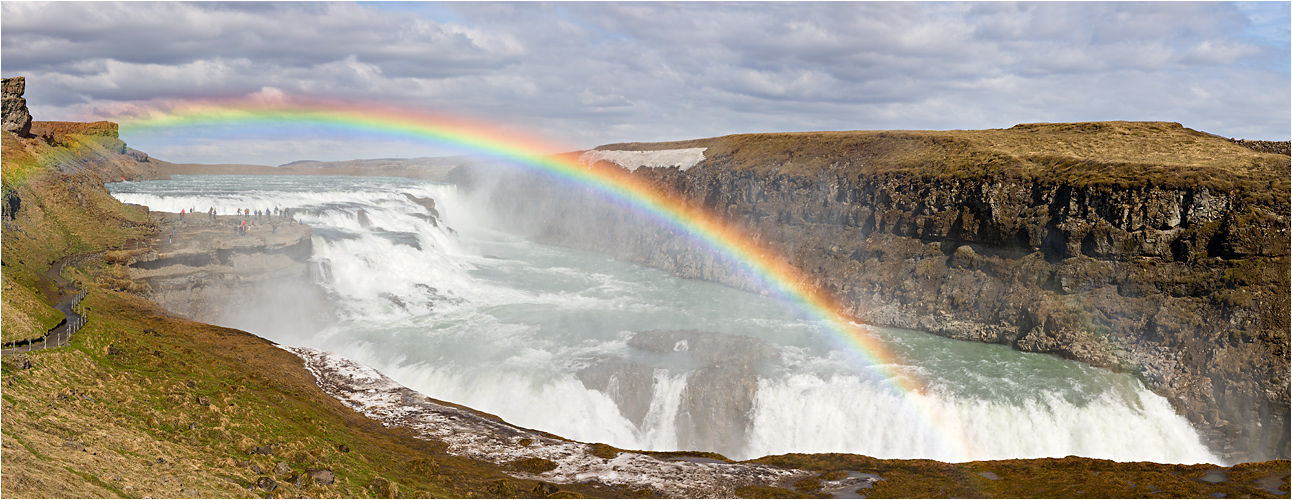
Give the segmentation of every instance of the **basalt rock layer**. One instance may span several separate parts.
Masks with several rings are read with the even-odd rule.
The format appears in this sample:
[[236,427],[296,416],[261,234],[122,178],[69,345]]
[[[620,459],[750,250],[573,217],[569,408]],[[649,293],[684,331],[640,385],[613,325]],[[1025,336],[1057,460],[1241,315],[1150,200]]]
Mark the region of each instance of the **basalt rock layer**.
[[[705,147],[705,160],[693,168],[638,169],[629,175],[668,195],[673,203],[697,205],[738,224],[800,270],[812,286],[836,298],[853,318],[872,324],[921,330],[957,339],[1006,344],[1023,351],[1046,353],[1137,375],[1196,425],[1216,452],[1234,462],[1287,458],[1289,451],[1289,164],[1287,156],[1254,151],[1234,142],[1169,123],[1106,123],[1021,125],[1007,130],[939,132],[858,132],[744,135],[673,143],[612,145],[598,148],[635,151]],[[529,175],[516,175],[494,186],[493,200],[517,229],[549,242],[600,251],[690,277],[758,291],[760,284],[727,258],[710,253],[676,230],[604,202],[594,193]]]

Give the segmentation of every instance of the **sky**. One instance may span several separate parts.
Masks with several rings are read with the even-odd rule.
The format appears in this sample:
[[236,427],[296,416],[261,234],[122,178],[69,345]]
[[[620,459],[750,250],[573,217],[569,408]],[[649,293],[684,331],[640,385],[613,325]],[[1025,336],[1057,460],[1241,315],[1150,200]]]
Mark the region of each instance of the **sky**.
[[[1289,48],[1290,2],[1184,3],[1152,2],[929,3],[877,2],[630,3],[212,2],[46,3],[0,1],[0,74],[27,77],[27,101],[35,120],[102,120],[194,99],[288,96],[366,101],[471,117],[575,151],[614,142],[682,140],[739,133],[827,130],[940,130],[1007,128],[1019,123],[1118,120],[1170,121],[1226,137],[1285,141],[1292,137],[1292,53]],[[196,129],[122,135],[131,146],[172,162],[280,164],[302,159],[331,160],[459,154],[440,145],[367,137],[360,141],[315,130],[288,130],[254,136]]]

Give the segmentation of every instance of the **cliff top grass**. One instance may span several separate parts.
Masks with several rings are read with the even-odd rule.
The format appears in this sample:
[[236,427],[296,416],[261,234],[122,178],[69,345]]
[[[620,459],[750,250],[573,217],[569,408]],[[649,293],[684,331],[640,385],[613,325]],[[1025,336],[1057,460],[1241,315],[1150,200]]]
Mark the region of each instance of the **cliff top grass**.
[[1205,187],[1218,190],[1273,190],[1287,197],[1290,167],[1289,156],[1256,152],[1224,138],[1183,127],[1176,122],[1107,122],[1019,124],[1008,129],[935,131],[853,131],[744,134],[673,142],[609,144],[598,150],[649,150],[705,147],[706,160],[699,165],[765,172],[773,169],[796,176],[837,169],[857,176],[902,174],[946,178],[1010,178],[1082,185]]

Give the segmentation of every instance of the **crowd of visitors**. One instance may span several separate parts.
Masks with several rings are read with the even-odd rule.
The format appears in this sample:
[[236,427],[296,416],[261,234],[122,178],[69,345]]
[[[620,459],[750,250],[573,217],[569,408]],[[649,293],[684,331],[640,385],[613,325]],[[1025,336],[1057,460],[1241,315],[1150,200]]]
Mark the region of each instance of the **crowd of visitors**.
[[278,222],[285,221],[290,224],[295,224],[294,218],[290,209],[274,206],[272,210],[268,208],[263,209],[237,208],[236,212],[240,219],[234,223],[235,234],[241,236],[245,236],[249,227],[249,221],[260,222],[269,222],[271,227],[271,234],[277,234]]
[[[257,225],[261,223],[268,223],[272,234],[277,234],[280,224],[296,224],[293,211],[288,208],[276,207],[262,209],[238,208],[234,211],[237,217],[233,220],[234,235],[244,236]],[[187,208],[180,211],[179,215],[180,221],[196,213],[196,208]],[[206,212],[209,220],[217,221],[218,213],[216,207],[212,206]],[[173,244],[176,238],[176,226],[172,225],[170,235],[168,235],[168,243]]]

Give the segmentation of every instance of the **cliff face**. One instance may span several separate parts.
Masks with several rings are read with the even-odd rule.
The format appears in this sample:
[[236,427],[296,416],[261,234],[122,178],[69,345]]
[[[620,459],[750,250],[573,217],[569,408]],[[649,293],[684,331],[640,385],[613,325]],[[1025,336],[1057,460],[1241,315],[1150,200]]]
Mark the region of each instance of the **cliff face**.
[[[1252,171],[1216,182],[1190,177],[1198,169],[1158,170],[1141,180],[1091,181],[1093,172],[1102,166],[1087,164],[1079,175],[1025,175],[1030,168],[1060,170],[1083,159],[1005,162],[995,172],[937,176],[940,165],[924,162],[908,168],[859,168],[847,159],[816,168],[742,163],[741,152],[727,150],[686,171],[676,168],[642,169],[633,173],[683,203],[699,204],[747,227],[752,236],[776,249],[863,322],[921,330],[957,339],[1007,344],[1023,351],[1049,353],[1110,369],[1137,373],[1149,387],[1164,395],[1205,434],[1216,451],[1232,461],[1264,460],[1288,455],[1289,207],[1286,183],[1265,180],[1286,175],[1286,157],[1241,161]],[[666,228],[650,224],[630,212],[599,202],[594,195],[523,175],[501,183],[493,199],[523,231],[550,242],[604,252],[687,276],[756,290],[756,284],[728,262],[709,254]],[[883,165],[883,152],[851,149],[849,156]],[[810,157],[813,151],[789,146],[790,156]]]
[[269,330],[314,331],[327,324],[332,315],[324,291],[311,284],[309,258],[312,252],[311,228],[307,225],[278,222],[276,229],[265,221],[249,221],[247,234],[239,236],[232,229],[246,218],[230,216],[186,215],[152,212],[160,231],[150,241],[146,252],[127,257],[130,279],[148,286],[140,292],[170,311],[192,320],[226,326],[238,326],[263,332]]

